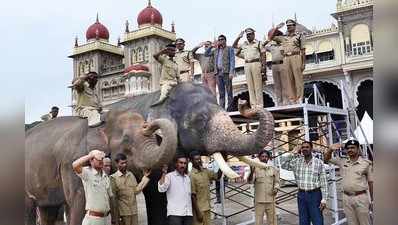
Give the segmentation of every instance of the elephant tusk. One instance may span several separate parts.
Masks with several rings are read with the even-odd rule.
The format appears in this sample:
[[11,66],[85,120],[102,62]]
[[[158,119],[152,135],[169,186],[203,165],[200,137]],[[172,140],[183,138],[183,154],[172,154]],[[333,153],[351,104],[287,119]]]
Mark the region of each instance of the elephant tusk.
[[228,178],[233,179],[240,177],[235,171],[233,171],[225,161],[221,153],[217,152],[218,153],[214,153],[213,156],[214,160],[216,161],[219,166],[219,167],[221,170]]
[[240,161],[241,161],[251,166],[255,167],[264,168],[264,169],[270,167],[270,166],[264,163],[259,161],[260,160],[251,159],[250,157],[246,156],[242,156],[238,157]]

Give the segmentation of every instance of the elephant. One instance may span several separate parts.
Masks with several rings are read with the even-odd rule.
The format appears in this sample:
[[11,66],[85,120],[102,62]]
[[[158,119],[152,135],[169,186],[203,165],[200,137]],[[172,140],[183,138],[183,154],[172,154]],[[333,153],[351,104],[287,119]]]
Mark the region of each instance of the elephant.
[[[220,154],[221,153],[237,156],[243,156],[257,153],[265,147],[273,137],[274,129],[274,120],[272,114],[263,108],[250,109],[247,103],[239,104],[239,111],[245,117],[259,119],[259,125],[255,132],[248,134],[242,134],[224,109],[219,106],[215,97],[208,88],[202,85],[184,81],[171,89],[168,98],[160,104],[155,106],[150,106],[158,100],[160,95],[159,91],[126,98],[108,106],[110,110],[107,116],[106,126],[112,127],[118,112],[133,112],[142,116],[142,120],[150,124],[161,119],[171,122],[169,130],[176,132],[177,145],[172,154],[162,157],[156,154],[151,161],[143,157],[137,159],[133,151],[130,155],[131,161],[130,165],[132,170],[147,168],[153,168],[148,186],[144,190],[147,211],[148,225],[162,225],[166,223],[166,208],[167,202],[165,194],[157,192],[157,183],[161,174],[159,165],[170,163],[176,152],[187,155],[193,150],[198,151],[203,155],[214,155],[224,173],[229,176],[233,175]],[[129,152],[137,149],[127,146],[121,140],[121,131],[110,133],[117,137],[108,139],[110,134],[108,130],[104,130],[105,135],[91,134],[89,129],[59,128],[76,138],[81,137],[79,143],[74,144],[84,150],[84,139],[91,147],[99,144],[106,147],[108,143],[112,152],[116,152],[116,148],[111,146],[124,145]],[[154,125],[150,128],[144,126],[147,132],[157,137],[166,135],[166,130],[161,128],[156,131]],[[82,154],[69,155],[67,162],[62,169],[71,169],[69,162]],[[56,165],[49,166],[54,176],[60,174],[59,169]],[[32,129],[31,134],[36,133],[38,128],[45,130],[44,124]],[[132,145],[136,142],[127,135],[124,139]],[[36,137],[26,141],[32,144],[41,137]],[[69,150],[59,148],[58,151],[63,154]],[[51,122],[58,126],[62,125],[56,120]],[[78,220],[70,221],[72,225],[78,224]],[[63,196],[60,191],[51,195]],[[77,179],[75,174],[68,179]],[[98,133],[97,130],[91,133]],[[26,150],[36,150],[32,148]]]
[[[72,161],[86,154],[93,149],[101,150],[107,153],[115,153],[122,152],[129,156],[129,164],[141,167],[155,168],[160,166],[165,161],[169,161],[175,153],[177,145],[177,135],[175,126],[168,119],[157,119],[147,123],[141,115],[130,111],[114,110],[107,115],[107,122],[103,127],[95,128],[88,128],[87,120],[76,117],[61,117],[40,124],[26,132],[25,147],[25,178],[26,224],[35,224],[36,208],[39,212],[41,225],[53,225],[56,221],[59,209],[63,206],[67,217],[67,224],[80,225],[85,213],[85,205],[84,190],[80,178],[72,171]],[[161,131],[162,135],[154,134],[157,130]],[[141,162],[145,162],[144,166]]]

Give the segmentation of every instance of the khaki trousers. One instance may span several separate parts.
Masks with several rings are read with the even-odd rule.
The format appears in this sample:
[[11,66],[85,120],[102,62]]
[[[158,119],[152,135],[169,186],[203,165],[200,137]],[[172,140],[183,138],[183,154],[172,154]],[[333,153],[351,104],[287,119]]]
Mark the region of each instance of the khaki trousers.
[[209,225],[211,224],[210,217],[211,219],[211,214],[210,210],[206,210],[208,211],[203,211],[201,212],[203,217],[203,221],[201,222],[197,221],[197,217],[194,212],[193,219],[193,224],[191,225]]
[[273,64],[272,67],[272,72],[274,84],[274,92],[277,99],[277,104],[280,105],[285,105],[289,104],[289,99],[291,99],[295,98],[292,85],[290,85],[289,77],[288,76],[286,72],[285,67],[283,64]]
[[277,223],[277,221],[275,209],[275,203],[255,203],[255,223],[256,225],[260,225],[264,224],[263,222],[264,212],[266,215],[267,221],[267,225],[276,225]]
[[163,81],[162,83],[161,81],[160,87],[161,91],[159,100],[157,101],[160,102],[161,102],[168,97],[169,92],[173,87],[177,85],[177,82],[173,81]]
[[82,222],[82,225],[107,225],[107,217],[97,217],[91,216],[87,214],[86,214]]
[[293,100],[303,99],[304,89],[303,78],[303,74],[301,69],[302,61],[301,55],[291,55],[293,56],[288,56],[284,57],[284,61],[283,66],[284,64],[287,73],[288,81],[288,85],[292,87],[293,93],[295,97],[295,99],[290,99]]
[[209,88],[212,93],[216,96],[216,81],[215,74],[213,73],[204,73],[202,79],[203,85]]
[[370,225],[369,204],[370,206],[369,198],[367,194],[363,194],[356,196],[349,196],[345,194],[343,196],[343,206],[344,210],[347,220],[348,225]]
[[76,109],[76,113],[79,117],[83,118],[87,118],[88,122],[88,126],[94,126],[100,123],[101,123],[101,118],[100,120],[101,115],[95,107],[91,107],[87,106],[88,107],[82,106],[81,106]]
[[189,72],[182,73],[180,74],[180,78],[182,82],[192,82],[192,78],[190,70]]
[[259,107],[263,108],[264,104],[263,103],[263,87],[261,71],[261,63],[259,62],[254,62],[250,63],[245,63],[244,72],[245,70],[246,77],[249,93],[251,107],[259,106]]
[[138,225],[138,215],[136,214],[132,215],[126,216],[121,216],[121,220],[119,224],[122,225]]

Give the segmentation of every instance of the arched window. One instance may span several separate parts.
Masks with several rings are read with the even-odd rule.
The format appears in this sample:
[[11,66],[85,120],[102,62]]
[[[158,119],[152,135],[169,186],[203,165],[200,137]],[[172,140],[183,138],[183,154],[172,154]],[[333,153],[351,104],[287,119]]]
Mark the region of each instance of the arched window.
[[106,99],[110,97],[111,95],[109,87],[109,82],[105,81],[104,83],[103,81],[102,88],[102,95],[104,99]]
[[334,52],[332,44],[330,41],[323,41],[319,44],[317,52],[317,57],[316,57],[319,62],[321,62],[333,60],[335,59],[334,54]]
[[359,24],[354,26],[351,30],[351,34],[352,52],[353,55],[363,55],[371,52],[372,48],[370,38],[370,34],[368,25],[364,24]]
[[90,59],[90,63],[89,61],[90,67],[89,65],[90,71],[92,71],[94,70],[94,63],[93,59]]
[[137,59],[136,52],[134,49],[131,51],[131,64],[132,64],[136,63]]
[[143,51],[141,47],[139,47],[137,51],[137,62],[139,62],[143,61]]
[[148,46],[145,46],[143,51],[144,57],[144,61],[149,61],[149,51]]
[[112,80],[111,82],[112,96],[117,96],[119,94],[118,85],[117,81],[116,80]]

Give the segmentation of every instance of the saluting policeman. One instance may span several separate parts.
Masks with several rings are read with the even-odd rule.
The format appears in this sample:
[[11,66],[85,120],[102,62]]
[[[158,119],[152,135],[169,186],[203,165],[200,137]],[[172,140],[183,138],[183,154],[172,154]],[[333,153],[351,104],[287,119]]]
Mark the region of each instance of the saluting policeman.
[[184,50],[185,46],[185,40],[181,38],[177,38],[175,43],[176,45],[177,51],[175,57],[180,73],[180,77],[182,82],[192,82],[193,78],[193,71],[194,61],[193,55],[191,51]]
[[[253,177],[253,172],[251,172],[248,178],[249,181],[252,181],[254,176],[255,198],[255,225],[262,225],[264,213],[266,214],[267,220],[268,225],[277,225],[275,198],[277,194],[280,183],[279,170],[271,166],[264,167],[266,168],[255,167]],[[271,157],[271,153],[269,151],[263,150],[258,155],[259,160],[266,164]]]
[[[342,172],[343,198],[344,211],[346,215],[348,224],[351,225],[370,225],[370,217],[369,212],[372,208],[373,204],[373,169],[372,162],[360,156],[359,142],[356,140],[349,140],[345,145],[349,158],[345,159],[338,157],[332,159],[331,156],[333,151],[340,148],[342,144],[335,144],[330,146],[328,151],[325,154],[325,162],[329,162],[340,167],[340,171]],[[370,201],[368,200],[370,195]]]
[[304,35],[296,33],[296,22],[291,19],[286,20],[287,31],[287,35],[283,36],[283,35],[276,36],[277,32],[276,31],[284,26],[284,23],[279,24],[276,28],[272,29],[270,33],[269,39],[281,43],[283,56],[284,56],[283,63],[284,68],[286,72],[289,77],[288,79],[291,86],[294,91],[294,95],[289,97],[292,103],[301,103],[303,98],[304,91],[303,76],[303,72],[305,68],[305,60]]
[[[236,53],[237,56],[245,60],[245,68],[244,66],[249,93],[251,107],[256,107],[263,108],[263,84],[262,73],[265,73],[265,66],[266,62],[265,53],[265,49],[262,42],[255,39],[255,32],[253,28],[248,28],[242,31],[234,42],[233,47],[238,49]],[[246,31],[246,41],[238,47],[239,40],[243,37],[243,35]]]

